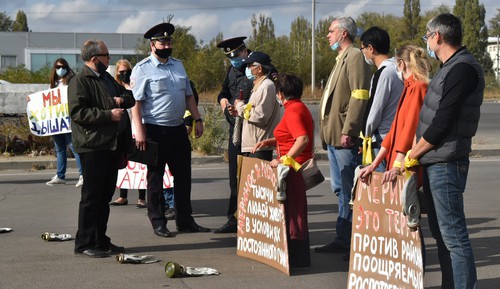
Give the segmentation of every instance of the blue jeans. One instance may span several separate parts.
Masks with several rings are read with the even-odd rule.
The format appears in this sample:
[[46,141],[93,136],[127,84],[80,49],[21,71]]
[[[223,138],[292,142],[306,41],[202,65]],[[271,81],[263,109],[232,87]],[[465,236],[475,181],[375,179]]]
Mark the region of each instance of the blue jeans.
[[166,208],[170,208],[174,209],[174,188],[172,187],[170,188],[168,188],[164,189],[164,193],[165,205]]
[[352,224],[352,211],[350,208],[349,203],[351,195],[351,190],[353,186],[353,181],[355,168],[361,163],[361,158],[358,152],[358,146],[348,149],[341,149],[328,145],[327,147],[330,167],[331,187],[332,191],[339,197],[338,203],[339,213],[337,218],[335,243],[339,244],[346,247],[350,247]]
[[71,133],[53,135],[56,153],[57,163],[57,175],[59,179],[65,179],[65,175],[67,167],[67,146],[69,146],[76,159],[77,166],[79,170],[79,175],[82,175],[82,170],[81,163],[79,155],[75,151],[71,141]]
[[[379,165],[374,171],[383,173],[385,172],[387,167],[387,163],[385,159],[383,159],[381,163]],[[373,148],[373,158],[374,160],[380,150],[380,148]]]
[[437,163],[424,167],[424,192],[427,199],[428,207],[428,217],[430,229],[434,238],[437,242],[438,256],[442,273],[442,288],[469,289],[476,289],[477,279],[475,263],[472,248],[467,230],[464,209],[463,193],[465,189],[468,174],[469,162],[468,157],[460,160],[444,163]]

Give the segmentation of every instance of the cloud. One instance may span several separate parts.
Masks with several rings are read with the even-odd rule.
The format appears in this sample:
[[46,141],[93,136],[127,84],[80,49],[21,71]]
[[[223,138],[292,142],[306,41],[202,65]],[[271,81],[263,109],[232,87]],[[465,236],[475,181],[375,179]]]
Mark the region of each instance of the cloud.
[[191,27],[190,31],[197,39],[202,40],[206,42],[210,41],[219,31],[221,31],[220,19],[217,14],[207,13],[203,13],[197,14],[187,18],[175,18],[171,21],[176,25],[187,27]]
[[144,33],[151,27],[158,23],[152,23],[152,19],[156,19],[154,12],[139,12],[139,13],[131,15],[119,22],[118,27],[117,25],[116,33]]

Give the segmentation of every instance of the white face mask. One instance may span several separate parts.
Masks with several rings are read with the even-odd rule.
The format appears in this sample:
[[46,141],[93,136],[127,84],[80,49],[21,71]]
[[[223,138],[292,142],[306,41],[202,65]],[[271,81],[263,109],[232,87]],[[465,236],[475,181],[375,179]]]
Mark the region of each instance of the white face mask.
[[365,54],[363,54],[365,61],[368,65],[374,65],[374,63],[372,59],[368,59]]
[[396,69],[396,73],[399,79],[403,82],[404,82],[403,75],[403,71],[398,71],[400,70]]
[[65,68],[61,67],[61,68],[56,69],[56,74],[60,77],[62,77],[66,75],[67,71]]

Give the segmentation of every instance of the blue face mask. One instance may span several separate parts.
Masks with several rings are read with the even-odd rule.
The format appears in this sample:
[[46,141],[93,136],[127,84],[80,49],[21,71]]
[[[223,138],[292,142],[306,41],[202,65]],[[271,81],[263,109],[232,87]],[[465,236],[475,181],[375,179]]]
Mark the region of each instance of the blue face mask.
[[340,45],[340,44],[338,41],[336,42],[332,45],[330,46],[332,50],[337,51]]
[[247,66],[245,70],[246,77],[250,80],[254,80],[255,78],[256,77],[252,74],[251,69],[251,68]]
[[64,77],[62,76],[66,75],[67,71],[66,69],[61,67],[61,68],[56,69],[56,74],[60,77]]
[[242,58],[238,57],[234,57],[236,58],[230,58],[231,65],[236,68],[240,68],[243,65]]
[[437,59],[437,57],[434,51],[430,49],[429,42],[427,42],[427,51],[428,55],[432,58]]

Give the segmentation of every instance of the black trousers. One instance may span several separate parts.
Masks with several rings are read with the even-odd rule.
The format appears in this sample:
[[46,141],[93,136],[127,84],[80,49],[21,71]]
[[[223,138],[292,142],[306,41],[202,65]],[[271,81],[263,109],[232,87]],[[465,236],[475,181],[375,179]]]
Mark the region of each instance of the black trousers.
[[146,137],[158,143],[158,166],[148,166],[147,181],[147,196],[148,216],[153,227],[166,226],[167,222],[165,215],[165,201],[163,191],[163,177],[165,169],[165,165],[167,162],[174,179],[174,192],[176,220],[177,227],[185,226],[193,222],[191,202],[191,145],[184,124],[174,127],[170,127],[146,124]]
[[109,150],[79,153],[82,167],[82,174],[85,181],[81,189],[81,199],[79,204],[78,229],[75,240],[75,252],[81,252],[87,249],[96,248],[105,248],[109,246],[110,242],[110,238],[106,236],[107,224],[109,217],[110,209],[109,204],[115,191],[118,171],[118,153]]
[[234,124],[230,123],[229,124],[228,152],[229,172],[229,183],[230,191],[229,204],[227,212],[227,218],[234,218],[234,215],[237,209],[238,186],[237,173],[237,161],[238,155],[241,155],[241,145],[235,146],[232,141],[233,134],[234,128]]

